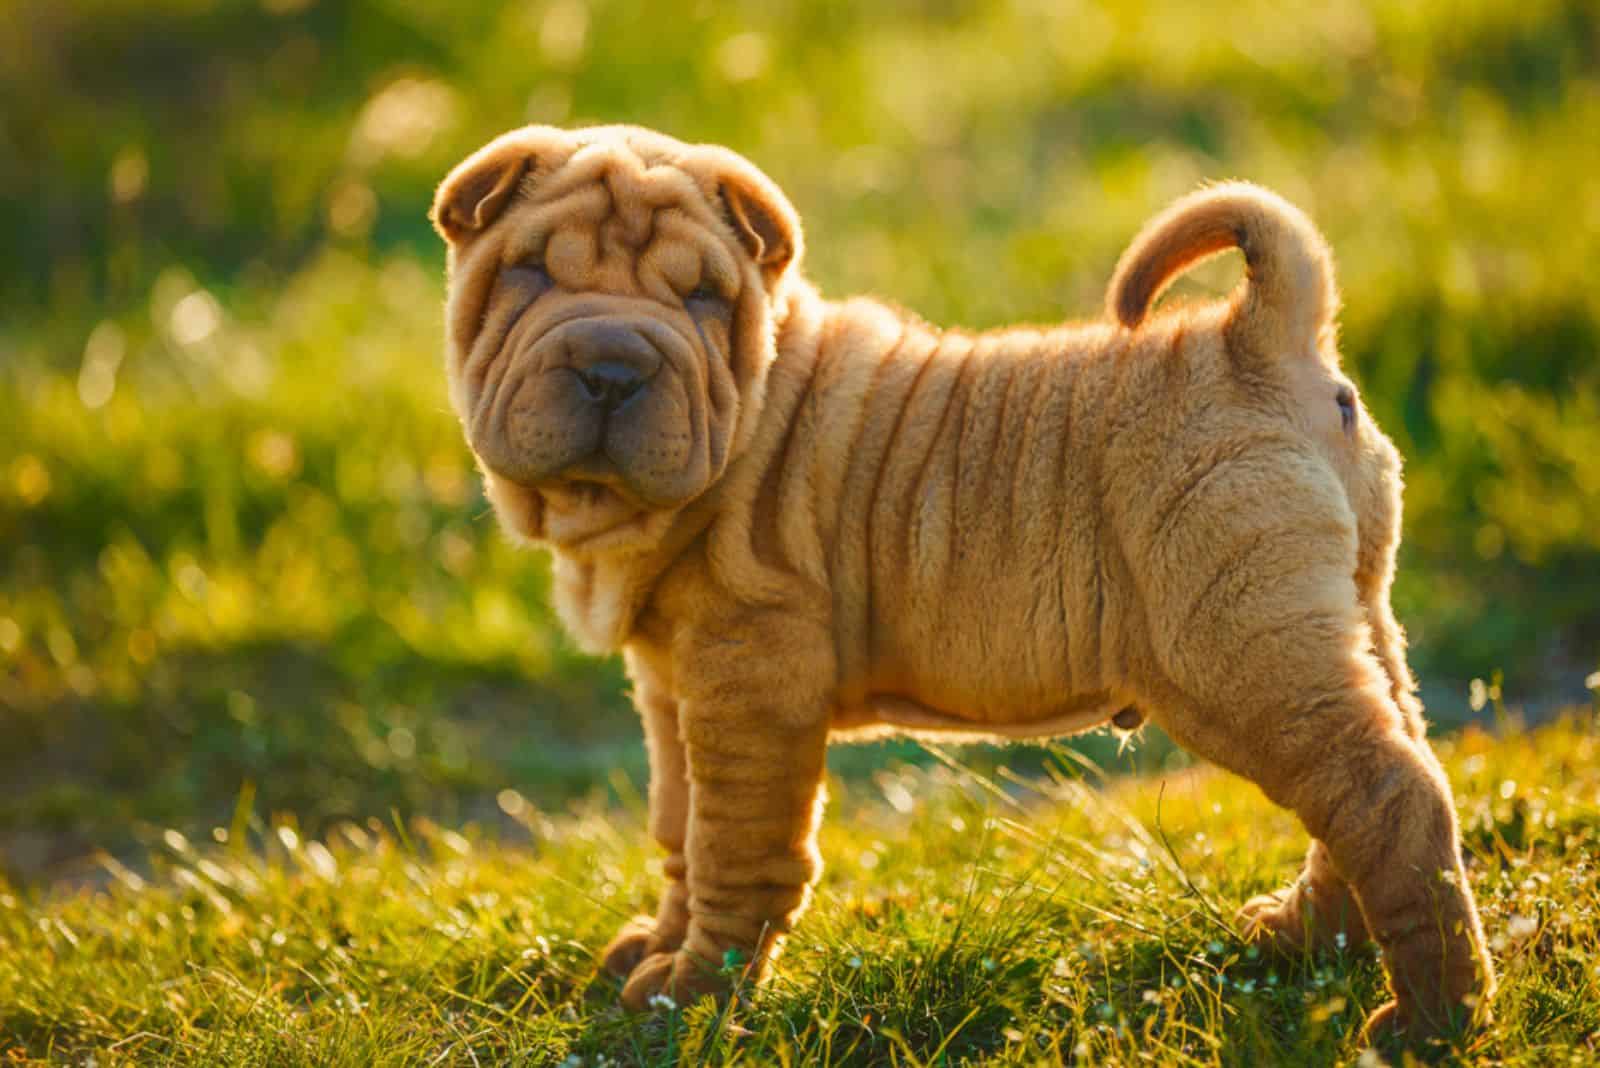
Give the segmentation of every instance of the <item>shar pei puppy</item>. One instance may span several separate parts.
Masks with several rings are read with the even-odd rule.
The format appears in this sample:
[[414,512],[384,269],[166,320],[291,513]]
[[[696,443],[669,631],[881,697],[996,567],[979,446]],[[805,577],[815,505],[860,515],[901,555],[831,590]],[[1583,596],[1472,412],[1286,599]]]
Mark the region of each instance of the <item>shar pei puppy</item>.
[[[1305,215],[1275,195],[1246,183],[1219,184],[1182,199],[1154,220],[1125,253],[1108,290],[1108,321],[978,332],[938,329],[873,299],[827,300],[801,276],[802,232],[795,210],[773,182],[732,151],[620,127],[513,130],[467,158],[440,185],[431,217],[448,246],[448,390],[503,527],[553,553],[553,601],[568,630],[589,651],[622,651],[649,742],[649,831],[667,853],[658,914],[627,924],[604,954],[629,1007],[726,991],[767,972],[816,881],[825,748],[830,740],[892,732],[1042,739],[1147,716],[1188,749],[1250,780],[1298,816],[1314,838],[1301,877],[1287,889],[1245,904],[1245,935],[1289,950],[1344,935],[1379,943],[1394,997],[1368,1020],[1368,1036],[1428,1036],[1487,1012],[1494,979],[1460,853],[1450,786],[1430,748],[1390,597],[1400,519],[1400,459],[1340,370],[1331,255]],[[1151,314],[1161,289],[1196,259],[1236,246],[1248,271],[1230,300]]]

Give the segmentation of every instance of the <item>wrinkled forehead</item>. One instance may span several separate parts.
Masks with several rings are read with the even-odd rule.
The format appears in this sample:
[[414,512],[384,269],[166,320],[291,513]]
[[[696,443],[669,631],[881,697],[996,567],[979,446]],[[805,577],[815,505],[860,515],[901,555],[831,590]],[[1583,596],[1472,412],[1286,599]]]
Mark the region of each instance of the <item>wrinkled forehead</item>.
[[740,286],[739,246],[722,216],[715,185],[699,175],[690,146],[638,145],[619,138],[578,140],[565,158],[535,160],[503,222],[505,264],[540,261],[556,283],[566,289],[635,294],[673,301],[705,282],[730,295]]

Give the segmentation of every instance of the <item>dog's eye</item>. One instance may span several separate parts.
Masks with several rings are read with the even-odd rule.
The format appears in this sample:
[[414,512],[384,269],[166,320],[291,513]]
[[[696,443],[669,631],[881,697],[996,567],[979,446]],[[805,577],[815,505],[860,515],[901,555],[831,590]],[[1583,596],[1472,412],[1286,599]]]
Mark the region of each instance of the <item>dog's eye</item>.
[[702,282],[685,298],[685,303],[725,305],[727,301],[720,292],[711,284]]
[[1340,411],[1342,428],[1347,433],[1351,432],[1355,426],[1356,416],[1355,398],[1354,391],[1348,385],[1341,385],[1336,392],[1335,399]]
[[507,280],[522,288],[530,289],[535,298],[554,287],[554,282],[542,262],[535,260],[521,262],[508,267],[503,273]]
[[553,285],[553,281],[542,261],[534,261],[526,261],[518,264],[515,269],[526,273],[529,278],[548,286]]

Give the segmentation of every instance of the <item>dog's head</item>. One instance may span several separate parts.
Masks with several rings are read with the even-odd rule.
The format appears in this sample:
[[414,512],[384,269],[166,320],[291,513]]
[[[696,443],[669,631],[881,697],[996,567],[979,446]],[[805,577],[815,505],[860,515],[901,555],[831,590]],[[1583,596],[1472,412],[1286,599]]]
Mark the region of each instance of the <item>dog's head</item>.
[[711,488],[751,435],[774,350],[774,323],[785,312],[784,287],[801,250],[796,213],[775,185],[748,162],[721,147],[690,145],[635,127],[604,127],[572,131],[532,126],[503,135],[460,163],[439,186],[431,217],[449,246],[448,369],[451,396],[503,524],[516,534],[577,553],[626,551],[655,541],[684,506]]

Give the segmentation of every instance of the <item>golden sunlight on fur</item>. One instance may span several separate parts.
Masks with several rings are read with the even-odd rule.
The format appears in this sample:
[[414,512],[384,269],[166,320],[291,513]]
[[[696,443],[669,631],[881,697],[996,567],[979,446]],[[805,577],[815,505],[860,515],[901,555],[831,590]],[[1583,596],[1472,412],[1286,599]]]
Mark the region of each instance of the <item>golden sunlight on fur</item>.
[[[815,840],[828,740],[900,730],[983,737],[1044,737],[1149,717],[1190,750],[1248,778],[1300,817],[1314,839],[1301,880],[1243,908],[1244,935],[1287,950],[1345,933],[1378,940],[1396,999],[1369,1019],[1368,1032],[1423,1037],[1488,1012],[1494,977],[1461,863],[1451,790],[1429,746],[1389,595],[1399,531],[1400,459],[1340,372],[1334,327],[1337,299],[1328,249],[1304,214],[1269,192],[1238,182],[1207,188],[1171,206],[1130,246],[1110,286],[1110,322],[975,333],[934,328],[870,299],[827,302],[800,276],[801,232],[795,211],[772,182],[734,153],[624,126],[577,130],[530,127],[504,135],[460,164],[441,185],[432,217],[449,245],[448,370],[450,393],[504,526],[553,550],[557,610],[585,648],[623,652],[649,742],[651,832],[668,854],[659,915],[629,923],[605,953],[629,1007],[727,990],[766,973],[821,871]],[[1173,276],[1203,255],[1241,248],[1248,275],[1229,302],[1149,316],[1151,303]]]

